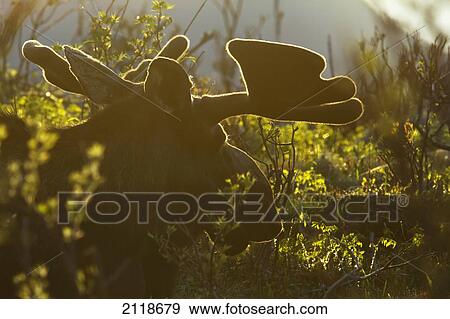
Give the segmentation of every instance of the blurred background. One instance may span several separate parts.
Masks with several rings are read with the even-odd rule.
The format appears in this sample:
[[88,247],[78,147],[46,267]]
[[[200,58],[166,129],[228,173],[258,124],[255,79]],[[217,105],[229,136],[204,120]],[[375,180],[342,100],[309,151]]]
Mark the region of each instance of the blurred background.
[[[205,32],[219,31],[229,29],[229,37],[252,37],[287,42],[307,47],[317,51],[328,57],[332,52],[337,72],[342,73],[354,68],[348,56],[355,50],[355,40],[372,35],[376,27],[387,36],[389,41],[393,43],[403,38],[406,33],[427,26],[419,31],[424,40],[431,42],[438,33],[450,34],[450,2],[445,0],[424,1],[418,0],[317,0],[313,1],[295,0],[208,0],[172,0],[173,8],[170,13],[175,22],[172,27],[184,31],[200,7],[205,4],[187,33],[194,43],[200,41]],[[84,36],[89,29],[88,17],[108,8],[110,1],[102,0],[86,0],[52,1],[43,17],[36,17],[40,9],[48,0],[31,0],[11,1],[5,0],[0,3],[0,32],[18,32],[19,34],[10,53],[9,62],[14,65],[20,58],[20,42],[29,38],[33,35],[45,44],[70,43]],[[136,1],[118,0],[113,2],[115,7],[128,6],[124,17],[130,19],[149,11],[152,1]],[[210,46],[205,46],[199,73],[211,76],[213,58],[216,53]],[[14,9],[18,12],[14,18],[18,30],[5,29],[7,13]],[[37,18],[46,19],[41,29],[42,34],[35,34],[30,29]],[[226,12],[225,6],[231,6],[239,18],[233,16],[233,12]],[[0,46],[7,45],[8,41],[2,40]],[[2,39],[12,37],[4,34]]]

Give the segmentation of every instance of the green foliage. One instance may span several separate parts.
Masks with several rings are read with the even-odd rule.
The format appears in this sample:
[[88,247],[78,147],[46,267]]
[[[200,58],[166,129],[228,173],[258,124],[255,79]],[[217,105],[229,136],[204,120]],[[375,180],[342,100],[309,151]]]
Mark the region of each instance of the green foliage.
[[123,16],[118,13],[99,11],[96,16],[90,16],[91,22],[91,27],[90,32],[86,40],[78,46],[109,66],[120,71],[125,72],[129,70],[143,59],[154,57],[157,52],[161,49],[166,30],[172,23],[172,18],[166,13],[174,7],[165,1],[152,1],[152,8],[150,13],[136,16],[134,21],[123,21]]
[[14,282],[18,289],[18,295],[20,298],[27,299],[33,298],[34,299],[44,299],[49,297],[47,290],[48,285],[47,278],[48,271],[46,266],[40,266],[29,274],[20,274],[14,277]]
[[[361,58],[363,63],[370,61],[364,65],[367,72],[363,72],[360,78],[362,93],[366,100],[366,121],[370,121],[372,126],[370,132],[379,146],[378,151],[380,157],[389,168],[389,183],[407,187],[411,193],[416,192],[421,193],[447,190],[448,185],[448,178],[438,160],[438,153],[450,151],[450,134],[448,130],[448,97],[450,92],[449,69],[450,64],[447,49],[447,39],[443,36],[438,36],[432,45],[424,46],[419,37],[415,36],[408,39],[407,45],[403,45],[396,59],[392,62],[393,58],[388,53],[385,46],[385,36],[377,32],[369,43],[364,40],[360,42]],[[378,51],[382,51],[381,58],[371,60],[372,56]]]

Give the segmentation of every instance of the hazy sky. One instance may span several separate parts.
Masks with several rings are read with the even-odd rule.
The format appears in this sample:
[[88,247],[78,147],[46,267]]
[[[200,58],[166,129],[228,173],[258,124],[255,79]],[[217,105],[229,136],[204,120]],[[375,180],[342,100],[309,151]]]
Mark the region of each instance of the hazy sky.
[[[427,28],[421,31],[423,37],[429,40],[440,31],[450,35],[450,0],[280,0],[280,8],[284,13],[281,41],[304,46],[317,51],[328,57],[327,42],[328,35],[332,38],[334,60],[336,72],[345,73],[354,67],[348,59],[350,52],[356,48],[356,40],[362,36],[370,37],[379,21],[378,16],[385,15],[399,22],[402,26],[404,31],[412,31],[427,24]],[[265,18],[266,22],[262,31],[262,37],[267,40],[275,40],[273,10],[274,0],[244,0],[244,4],[236,35],[240,37],[245,37],[249,29],[257,25],[261,17]],[[205,8],[200,14],[188,34],[193,43],[197,42],[204,32],[216,30],[220,31],[224,29],[222,16],[214,2],[223,0],[209,0]],[[169,3],[175,3],[175,8],[170,12],[176,22],[183,30],[199,7],[203,0],[168,0]],[[73,38],[73,32],[78,18],[73,15],[68,17],[54,28],[46,33],[46,37],[41,39],[45,44],[50,44],[48,39],[62,43],[70,43]],[[217,52],[215,47],[210,46],[205,48],[201,70],[202,75],[211,75],[211,67]],[[138,15],[143,3],[151,4],[151,0],[131,0],[128,14],[129,18]],[[92,13],[109,2],[104,0],[86,0],[86,8]],[[403,37],[403,33],[392,35],[389,41],[394,43]],[[19,57],[19,49],[12,57],[11,62],[15,63]],[[79,1],[68,1],[66,7],[74,6]],[[0,0],[0,10],[5,4],[4,0]],[[124,3],[124,0],[116,0],[118,4]],[[26,28],[23,39],[27,38]]]
[[[372,12],[362,0],[280,0],[280,8],[284,13],[281,41],[304,46],[328,56],[327,43],[328,34],[332,37],[333,53],[337,72],[345,72],[353,67],[348,62],[347,57],[351,49],[356,47],[355,39],[359,39],[363,33],[369,37],[373,32],[376,21]],[[276,40],[273,14],[274,0],[244,0],[241,18],[237,27],[236,37],[246,37],[249,30],[259,23],[262,16],[266,19],[262,32],[262,38],[266,40]],[[190,30],[188,35],[195,44],[204,33],[215,30],[220,31],[225,30],[222,15],[215,3],[222,0],[209,0]],[[73,14],[47,32],[45,36],[39,39],[46,44],[53,44],[50,42],[71,43],[78,18]],[[203,0],[167,0],[176,5],[170,13],[183,30],[198,9]],[[217,54],[216,47],[206,47],[200,72],[205,75],[210,75],[212,63]],[[144,3],[151,4],[151,0],[131,0],[127,16],[131,18],[139,14]],[[110,1],[100,0],[86,0],[86,8],[93,14],[96,10],[104,8]],[[71,6],[75,6],[78,1],[68,1],[64,10]],[[125,0],[116,0],[117,5],[123,4]],[[25,27],[24,40],[29,32]],[[16,55],[11,62],[16,62],[19,57]],[[225,41],[221,49],[224,50]]]

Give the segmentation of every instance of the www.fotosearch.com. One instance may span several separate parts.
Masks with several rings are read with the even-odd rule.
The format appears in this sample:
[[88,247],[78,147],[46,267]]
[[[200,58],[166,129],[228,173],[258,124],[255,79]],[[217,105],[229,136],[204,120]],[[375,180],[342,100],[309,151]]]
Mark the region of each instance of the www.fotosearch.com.
[[399,221],[399,210],[408,206],[409,200],[408,195],[358,195],[344,196],[339,198],[328,194],[317,194],[311,193],[295,199],[291,196],[281,195],[267,205],[263,193],[209,193],[196,196],[188,193],[130,192],[125,193],[107,192],[94,193],[60,192],[58,196],[58,224],[69,224],[71,216],[83,214],[93,222],[100,224],[118,224],[126,221],[130,218],[136,218],[136,222],[142,224],[148,224],[155,213],[161,221],[170,224],[185,224],[195,222],[201,224],[208,224],[220,222],[249,223],[273,223],[298,221],[300,213],[304,212],[308,222],[315,221],[321,221],[330,224],[342,222],[351,223],[377,223],[383,220],[394,223]]
[[190,306],[189,310],[191,314],[214,315],[222,314],[223,315],[326,315],[328,312],[327,306],[300,305],[296,306],[290,303],[283,305],[246,305],[238,303],[237,304],[229,303],[224,306]]

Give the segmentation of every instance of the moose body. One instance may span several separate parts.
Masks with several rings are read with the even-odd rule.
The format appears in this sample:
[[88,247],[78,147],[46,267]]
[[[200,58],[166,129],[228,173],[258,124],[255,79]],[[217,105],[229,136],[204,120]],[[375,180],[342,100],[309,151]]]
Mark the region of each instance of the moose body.
[[[85,95],[94,102],[106,106],[85,123],[71,128],[53,130],[59,137],[46,163],[39,168],[40,185],[37,197],[37,203],[53,197],[60,192],[72,190],[68,180],[69,174],[82,168],[86,160],[86,148],[95,143],[103,145],[105,149],[100,171],[104,181],[95,192],[181,192],[198,196],[223,189],[226,179],[249,172],[255,180],[249,192],[262,194],[262,212],[275,211],[271,188],[263,173],[249,155],[228,143],[225,133],[219,122],[231,116],[250,114],[286,121],[305,121],[335,124],[344,124],[356,120],[362,112],[361,102],[355,98],[356,88],[350,79],[343,77],[326,80],[319,77],[325,66],[323,57],[303,48],[269,42],[237,39],[229,42],[228,51],[239,65],[246,84],[246,91],[221,95],[197,97],[191,95],[192,82],[179,62],[188,49],[189,42],[186,37],[179,36],[172,39],[154,60],[147,60],[122,78],[108,68],[84,53],[70,47],[65,47],[66,60],[49,48],[34,41],[26,43],[23,50],[24,56],[42,68],[48,81],[67,91]],[[151,210],[149,224],[138,224],[135,209],[122,224],[83,223],[85,235],[76,245],[75,253],[62,242],[59,228],[50,229],[41,220],[38,214],[17,203],[21,199],[15,199],[14,203],[1,209],[14,210],[22,219],[33,220],[33,224],[40,230],[32,243],[34,253],[31,264],[39,264],[63,251],[62,256],[49,264],[49,290],[53,297],[79,297],[75,281],[75,264],[83,262],[84,252],[93,249],[101,277],[97,297],[169,297],[175,280],[176,266],[162,256],[157,243],[150,234],[163,233],[166,225],[157,219]],[[282,230],[280,222],[238,225],[223,236],[223,243],[227,254],[237,254],[245,250],[250,242],[271,240]],[[3,164],[12,159],[24,159],[27,155],[26,143],[30,136],[25,125],[18,118],[2,115],[0,119],[10,133],[3,144],[0,159]],[[2,296],[14,297],[13,274],[25,271],[19,245],[10,244],[0,247],[0,255],[9,261],[2,276]],[[201,232],[206,231],[215,239],[211,229],[194,221],[175,232],[171,239],[177,245],[189,245]],[[269,88],[280,94],[276,96],[269,92]],[[265,75],[260,74],[263,67]]]

